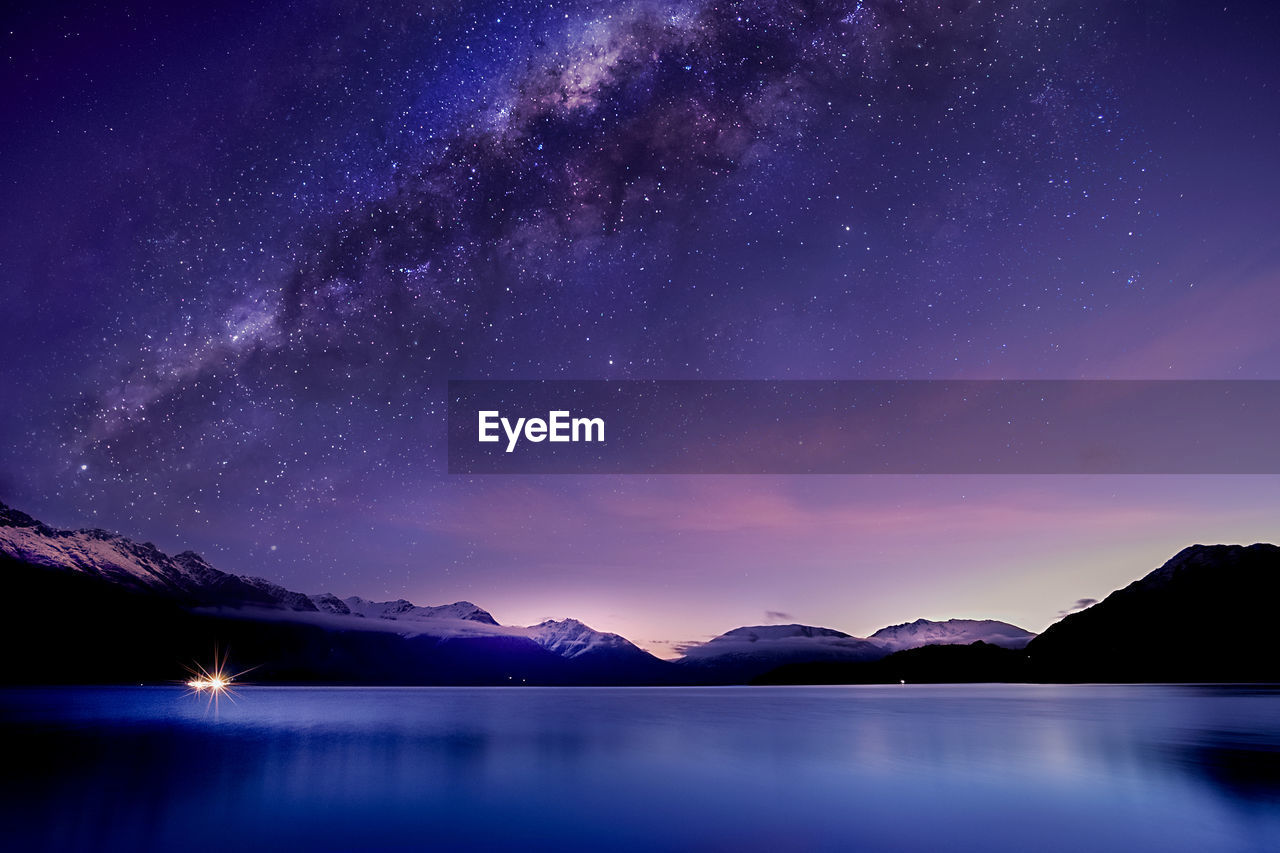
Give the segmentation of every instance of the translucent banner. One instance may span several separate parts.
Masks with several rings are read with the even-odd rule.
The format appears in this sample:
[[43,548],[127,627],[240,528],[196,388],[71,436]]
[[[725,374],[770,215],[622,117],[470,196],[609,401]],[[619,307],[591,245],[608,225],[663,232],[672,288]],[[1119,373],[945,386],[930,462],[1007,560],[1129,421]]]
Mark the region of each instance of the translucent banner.
[[462,474],[1280,474],[1280,380],[1077,381],[1057,380],[640,381],[509,381],[459,380],[448,383],[448,468]]

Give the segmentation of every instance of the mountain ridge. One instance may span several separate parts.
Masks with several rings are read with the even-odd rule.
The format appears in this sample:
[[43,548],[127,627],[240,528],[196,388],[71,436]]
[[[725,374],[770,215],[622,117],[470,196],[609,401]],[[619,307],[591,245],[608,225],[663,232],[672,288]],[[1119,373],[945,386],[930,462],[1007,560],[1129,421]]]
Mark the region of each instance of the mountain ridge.
[[[438,658],[474,655],[477,649],[488,648],[495,654],[526,658],[535,665],[537,681],[582,681],[610,681],[612,666],[622,681],[637,673],[644,679],[657,680],[665,663],[616,634],[598,631],[574,619],[570,638],[562,625],[556,637],[549,623],[526,627],[500,625],[489,612],[468,601],[424,607],[402,599],[379,602],[356,596],[341,599],[330,593],[310,595],[288,589],[265,578],[227,574],[190,549],[169,557],[150,543],[137,543],[123,536],[99,529],[58,530],[0,502],[0,555],[18,565],[62,573],[139,595],[155,610],[181,622],[175,611],[188,614],[215,634],[218,624],[231,633],[254,637],[292,632],[311,635],[321,632],[327,639],[303,657],[322,672],[333,671],[334,641],[365,649],[397,640],[365,636],[371,633],[395,636],[423,654]],[[84,598],[106,594],[102,585],[71,584],[75,595]],[[503,671],[502,660],[477,662],[483,672]],[[47,585],[48,574],[27,574],[28,582]],[[373,671],[386,674],[374,661],[364,661]],[[84,600],[82,610],[92,610],[92,602]],[[447,677],[466,677],[450,670]]]
[[[58,530],[0,502],[0,550],[19,560],[55,568],[80,570],[130,586],[179,597],[184,603],[217,607],[262,608],[294,614],[313,614],[390,622],[408,632],[449,634],[447,622],[471,623],[463,631],[472,634],[486,626],[507,630],[511,636],[524,636],[553,652],[572,658],[587,653],[598,655],[605,649],[650,655],[620,635],[598,631],[576,620],[550,620],[533,627],[503,626],[487,611],[466,600],[442,605],[418,605],[405,599],[378,602],[357,595],[341,598],[329,592],[307,595],[261,577],[231,574],[213,567],[202,555],[188,549],[170,557],[150,543],[139,544],[124,536],[100,529]],[[827,627],[794,624],[737,627],[686,651],[680,662],[707,668],[719,661],[739,659],[743,653],[735,644],[763,642],[754,650],[770,659],[824,658],[861,659],[874,657],[905,646],[879,648],[876,642]],[[374,626],[370,620],[363,625],[351,625],[352,630]]]
[[1129,680],[1139,674],[1149,680],[1179,681],[1228,680],[1280,680],[1280,656],[1276,655],[1275,614],[1280,602],[1280,547],[1266,543],[1247,545],[1191,545],[1181,550],[1162,565],[1087,608],[1064,617],[1027,645],[1027,652],[1048,675],[1065,680]]
[[[58,530],[0,502],[0,562],[20,600],[45,601],[62,622],[43,617],[40,608],[23,608],[3,626],[3,641],[62,651],[41,652],[18,670],[37,680],[63,668],[73,677],[86,644],[105,636],[149,649],[160,641],[195,650],[231,636],[262,660],[275,660],[262,671],[283,680],[332,680],[356,683],[748,683],[791,683],[788,679],[875,681],[895,674],[932,678],[949,673],[963,681],[993,674],[1027,680],[1210,680],[1225,673],[1240,681],[1276,671],[1275,638],[1265,629],[1280,594],[1280,547],[1269,545],[1189,545],[1160,566],[1088,608],[1066,616],[1039,636],[1009,623],[987,619],[916,620],[888,626],[862,638],[831,628],[798,624],[742,626],[686,648],[676,661],[662,661],[618,634],[599,631],[575,619],[550,619],[533,626],[503,626],[487,611],[467,600],[439,606],[295,592],[266,579],[223,572],[189,549],[169,557],[153,545],[99,529]],[[86,670],[106,677],[137,680],[126,663]],[[157,647],[148,666],[163,671],[167,654]]]
[[939,621],[918,619],[910,622],[888,626],[871,634],[868,639],[881,642],[896,651],[928,645],[966,645],[979,641],[1006,648],[1017,649],[1024,647],[1037,635],[1010,623],[996,620],[952,619]]

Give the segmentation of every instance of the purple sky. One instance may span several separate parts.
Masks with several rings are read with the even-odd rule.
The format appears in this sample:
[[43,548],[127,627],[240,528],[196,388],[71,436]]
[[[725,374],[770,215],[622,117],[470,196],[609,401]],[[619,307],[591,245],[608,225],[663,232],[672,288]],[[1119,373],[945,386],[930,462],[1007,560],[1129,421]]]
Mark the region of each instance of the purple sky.
[[6,11],[1,180],[11,213],[0,226],[0,498],[57,526],[101,526],[300,589],[438,603],[469,598],[509,624],[568,615],[645,642],[682,643],[775,615],[861,634],[914,617],[992,617],[1040,630],[1077,599],[1103,596],[1194,542],[1276,541],[1277,477],[464,478],[443,474],[444,383],[451,378],[1280,378],[1280,166],[1280,73],[1274,60],[1280,20],[1275,4],[992,2],[655,3],[481,3],[350,11],[346,3],[194,8],[181,15],[153,2]]
[[[446,550],[468,554],[467,564],[443,578],[423,579],[420,566],[433,560],[428,548],[417,558],[401,559],[396,543],[371,553],[368,560],[397,566],[381,578],[383,594],[433,601],[467,598],[483,602],[501,622],[521,624],[568,616],[623,634],[661,654],[665,643],[699,640],[743,624],[791,621],[834,627],[858,635],[915,618],[997,618],[1040,631],[1080,598],[1099,598],[1154,568],[1187,544],[1266,541],[1273,538],[1280,486],[1275,477],[794,477],[703,477],[489,478],[455,489],[451,507],[443,512],[432,501],[396,505],[370,522],[391,537],[446,543]],[[336,581],[342,594],[370,586],[362,577]],[[303,584],[306,573],[287,579]]]

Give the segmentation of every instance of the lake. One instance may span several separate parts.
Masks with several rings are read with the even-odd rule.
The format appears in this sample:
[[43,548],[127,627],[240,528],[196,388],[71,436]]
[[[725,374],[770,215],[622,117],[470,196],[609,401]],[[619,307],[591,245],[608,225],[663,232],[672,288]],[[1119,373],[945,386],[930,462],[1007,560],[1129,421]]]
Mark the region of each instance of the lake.
[[518,849],[780,851],[1261,851],[1280,851],[1280,690],[1256,687],[1177,686],[903,686],[724,688],[346,688],[246,686],[216,709],[179,687],[7,688],[0,691],[0,736],[4,751],[0,827],[8,850],[317,850]]

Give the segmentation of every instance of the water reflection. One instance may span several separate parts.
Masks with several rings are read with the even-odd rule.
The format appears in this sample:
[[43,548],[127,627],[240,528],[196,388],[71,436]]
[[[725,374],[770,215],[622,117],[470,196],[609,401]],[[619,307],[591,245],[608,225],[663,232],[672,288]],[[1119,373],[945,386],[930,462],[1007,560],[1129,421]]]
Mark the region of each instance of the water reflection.
[[1280,694],[1270,690],[1164,687],[910,686],[904,687],[655,689],[341,689],[249,687],[216,717],[174,688],[72,688],[0,691],[0,725],[6,754],[0,815],[17,849],[191,850],[291,846],[321,850],[445,847],[500,849],[567,847],[649,850],[913,850],[1280,850]]

